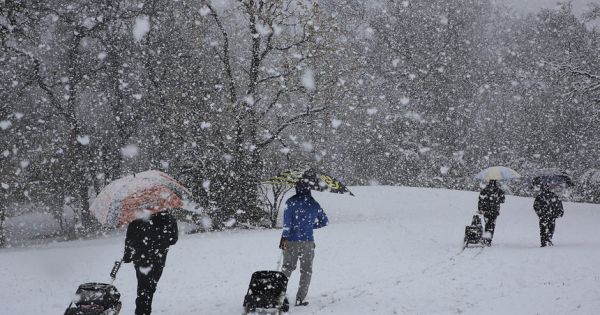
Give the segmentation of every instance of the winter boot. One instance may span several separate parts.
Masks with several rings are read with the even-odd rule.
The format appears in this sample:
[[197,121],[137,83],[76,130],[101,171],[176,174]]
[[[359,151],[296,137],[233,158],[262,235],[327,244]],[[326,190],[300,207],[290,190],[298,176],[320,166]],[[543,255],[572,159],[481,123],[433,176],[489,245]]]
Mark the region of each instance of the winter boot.
[[309,302],[298,299],[297,299],[295,303],[295,306],[306,306],[310,303]]

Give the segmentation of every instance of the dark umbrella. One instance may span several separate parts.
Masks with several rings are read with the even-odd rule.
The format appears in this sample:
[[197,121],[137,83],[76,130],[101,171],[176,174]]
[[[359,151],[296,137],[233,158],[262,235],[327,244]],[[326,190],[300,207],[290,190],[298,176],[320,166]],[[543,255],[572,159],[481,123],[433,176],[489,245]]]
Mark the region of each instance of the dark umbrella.
[[570,187],[575,185],[569,175],[565,171],[558,169],[552,168],[550,169],[544,169],[537,171],[535,176],[533,178],[531,184],[535,187],[544,185],[550,187],[565,186]]
[[313,169],[306,167],[303,167],[291,170],[287,170],[268,180],[264,183],[278,185],[285,185],[293,187],[302,181],[308,185],[312,190],[321,191],[328,191],[342,194],[347,193],[354,197],[354,195],[343,183],[331,176],[322,172],[313,170]]

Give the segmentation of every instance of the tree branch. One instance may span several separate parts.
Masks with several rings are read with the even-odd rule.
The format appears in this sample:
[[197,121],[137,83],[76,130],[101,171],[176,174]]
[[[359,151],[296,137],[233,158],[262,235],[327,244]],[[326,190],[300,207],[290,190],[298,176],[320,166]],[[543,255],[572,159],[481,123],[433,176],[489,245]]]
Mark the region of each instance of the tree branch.
[[222,23],[216,11],[207,1],[201,2],[211,11],[210,15],[212,16],[223,37],[223,49],[222,53],[223,57],[219,56],[225,66],[225,70],[228,78],[229,96],[231,103],[237,103],[237,98],[231,64],[229,53],[229,36]]
[[270,137],[264,141],[258,144],[257,147],[259,150],[270,144],[273,140],[277,139],[282,132],[286,129],[292,125],[297,124],[301,122],[300,120],[304,118],[309,117],[320,112],[326,111],[327,107],[318,107],[320,108],[313,109],[307,108],[307,111],[292,117],[279,126],[279,128],[273,133],[272,133]]

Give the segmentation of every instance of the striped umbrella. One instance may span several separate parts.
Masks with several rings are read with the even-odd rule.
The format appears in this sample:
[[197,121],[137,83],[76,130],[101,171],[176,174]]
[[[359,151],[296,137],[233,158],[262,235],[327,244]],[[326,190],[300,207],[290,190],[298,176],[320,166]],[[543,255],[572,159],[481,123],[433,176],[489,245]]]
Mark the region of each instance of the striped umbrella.
[[191,192],[168,175],[159,171],[152,170],[117,179],[106,186],[102,190],[93,201],[90,207],[90,211],[102,225],[120,227],[127,224],[136,219],[146,217],[154,213],[171,209],[183,207],[183,199],[187,199],[191,198]]
[[522,177],[519,173],[507,167],[501,166],[494,166],[485,169],[479,172],[474,178],[486,182],[490,180],[496,180],[500,181],[505,180],[511,180],[516,179]]
[[284,171],[274,177],[267,180],[263,183],[274,185],[281,185],[293,187],[298,183],[303,180],[309,183],[310,189],[318,191],[327,191],[342,194],[347,193],[352,196],[355,196],[343,183],[329,175],[321,172],[316,171],[308,167],[300,167],[298,168]]

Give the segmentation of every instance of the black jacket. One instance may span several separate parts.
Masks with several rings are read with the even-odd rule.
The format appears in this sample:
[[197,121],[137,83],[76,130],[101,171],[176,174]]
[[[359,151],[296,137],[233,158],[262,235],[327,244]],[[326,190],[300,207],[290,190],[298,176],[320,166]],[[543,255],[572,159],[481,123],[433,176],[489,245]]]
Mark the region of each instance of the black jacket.
[[562,217],[564,213],[562,202],[557,195],[553,192],[549,190],[542,190],[539,195],[535,198],[534,205],[534,209],[539,218],[555,218]]
[[178,229],[176,220],[172,215],[165,211],[151,215],[148,219],[141,219],[135,220],[129,224],[126,235],[125,244],[125,250],[123,259],[124,263],[133,261],[136,265],[145,266],[156,264],[160,264],[164,266],[169,246],[174,245],[178,239]]
[[480,193],[479,197],[478,206],[478,210],[489,216],[498,216],[500,211],[500,203],[504,203],[505,199],[505,195],[503,191],[496,185],[488,184]]

